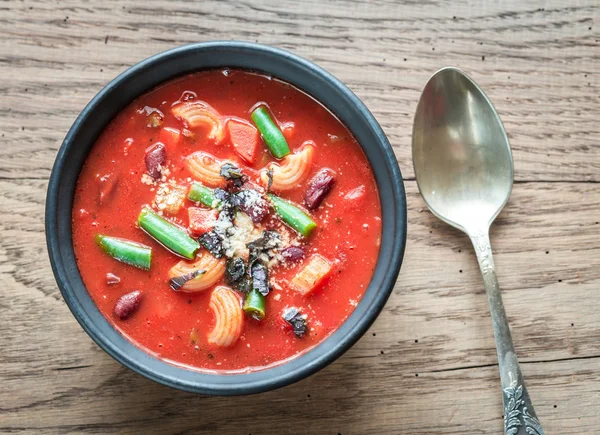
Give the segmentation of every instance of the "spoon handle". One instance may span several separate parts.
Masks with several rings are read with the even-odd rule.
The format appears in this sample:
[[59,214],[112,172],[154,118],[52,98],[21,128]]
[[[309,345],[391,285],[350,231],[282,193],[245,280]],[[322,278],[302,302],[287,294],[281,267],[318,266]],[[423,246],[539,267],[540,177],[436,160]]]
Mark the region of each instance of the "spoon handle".
[[482,274],[490,308],[499,364],[504,412],[504,427],[505,435],[545,435],[544,431],[536,415],[532,402],[525,386],[523,378],[515,352],[509,326],[503,304],[495,269],[488,231],[479,231],[470,237],[476,252]]

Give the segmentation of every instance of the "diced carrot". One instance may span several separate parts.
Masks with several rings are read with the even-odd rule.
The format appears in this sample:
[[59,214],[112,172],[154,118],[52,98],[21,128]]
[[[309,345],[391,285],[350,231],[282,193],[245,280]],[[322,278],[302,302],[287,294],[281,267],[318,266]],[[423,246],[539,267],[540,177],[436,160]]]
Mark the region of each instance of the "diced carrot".
[[194,235],[200,235],[212,230],[218,217],[218,211],[213,209],[207,209],[195,207],[189,207],[188,210],[189,223],[189,227],[191,231]]
[[294,277],[290,283],[291,287],[303,295],[306,295],[316,289],[330,273],[332,269],[331,262],[327,259],[319,254],[315,254],[304,268]]
[[170,127],[166,127],[161,129],[159,137],[159,142],[161,142],[170,148],[177,146],[179,142],[181,137],[181,132],[178,130]]
[[258,155],[260,143],[260,135],[258,131],[254,126],[234,120],[230,120],[227,125],[232,143],[237,154],[239,155],[250,164],[254,163]]

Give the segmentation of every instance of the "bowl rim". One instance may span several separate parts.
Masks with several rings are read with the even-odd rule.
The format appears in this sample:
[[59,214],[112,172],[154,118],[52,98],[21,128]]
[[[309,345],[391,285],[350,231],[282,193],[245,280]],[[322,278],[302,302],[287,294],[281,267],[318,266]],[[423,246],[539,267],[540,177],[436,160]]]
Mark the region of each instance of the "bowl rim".
[[[382,310],[392,291],[401,267],[406,243],[407,211],[405,191],[399,166],[387,137],[371,113],[357,96],[335,77],[310,61],[282,49],[255,43],[236,41],[213,41],[189,44],[163,51],[136,64],[124,71],[99,91],[77,117],[61,145],[51,172],[46,198],[45,227],[48,253],[55,278],[62,295],[73,315],[94,342],[121,364],[151,380],[179,390],[212,395],[242,395],[263,392],[291,384],[307,377],[328,365],[348,350],[368,329]],[[60,211],[59,202],[70,195],[71,207],[68,211],[68,225],[70,229],[72,202],[76,186],[62,186],[61,181],[69,162],[67,157],[74,146],[78,135],[101,105],[116,91],[131,82],[132,78],[148,72],[161,63],[173,62],[173,70],[181,70],[181,58],[210,53],[222,52],[232,56],[238,53],[266,56],[275,62],[285,62],[288,67],[311,75],[338,95],[362,120],[365,133],[373,137],[378,146],[369,152],[380,152],[383,166],[375,167],[368,151],[359,139],[354,126],[350,125],[315,92],[306,92],[331,111],[354,135],[368,158],[377,183],[382,209],[382,241],[374,273],[363,296],[354,310],[341,326],[317,345],[281,364],[254,372],[235,374],[211,373],[187,369],[167,362],[136,346],[108,322],[95,306],[82,282],[74,258],[71,234],[60,233],[59,228],[66,225],[65,211]],[[187,75],[189,71],[172,72],[171,77],[157,81],[143,92],[128,99],[129,104],[144,93],[178,76]],[[245,68],[269,74],[270,65],[254,68]],[[304,90],[301,86],[277,74],[270,74]],[[221,67],[238,68],[233,60]],[[383,259],[381,254],[385,245],[387,255]],[[368,307],[365,296],[369,293],[371,298]],[[86,157],[94,143],[87,145]],[[78,178],[82,165],[76,169]],[[112,117],[99,129],[105,128]],[[120,106],[115,113],[122,111]]]

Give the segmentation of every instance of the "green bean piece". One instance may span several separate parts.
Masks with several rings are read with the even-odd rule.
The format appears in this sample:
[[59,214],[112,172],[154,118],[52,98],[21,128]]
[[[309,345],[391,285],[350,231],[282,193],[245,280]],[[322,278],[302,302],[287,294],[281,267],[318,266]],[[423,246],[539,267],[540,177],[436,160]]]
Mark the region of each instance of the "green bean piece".
[[186,231],[180,227],[168,221],[156,213],[148,207],[144,207],[141,212],[138,218],[138,224],[145,232],[172,252],[188,259],[194,259],[196,254],[200,247],[199,243],[188,235]]
[[247,294],[243,305],[243,311],[248,315],[257,320],[262,320],[265,316],[265,298],[257,289],[253,289],[250,293]]
[[267,194],[277,214],[285,223],[305,237],[308,237],[317,226],[315,222],[303,211],[295,205],[287,201],[272,194]]
[[151,265],[152,249],[145,245],[136,242],[121,238],[97,234],[95,237],[96,244],[106,253],[116,260],[143,270],[149,270]]
[[188,194],[188,199],[195,202],[199,202],[209,207],[213,208],[213,204],[215,200],[213,190],[197,182],[193,182],[191,186],[190,190]]
[[281,158],[291,153],[286,140],[283,134],[271,117],[266,107],[260,106],[254,110],[251,115],[252,120],[259,130],[270,152],[277,158]]

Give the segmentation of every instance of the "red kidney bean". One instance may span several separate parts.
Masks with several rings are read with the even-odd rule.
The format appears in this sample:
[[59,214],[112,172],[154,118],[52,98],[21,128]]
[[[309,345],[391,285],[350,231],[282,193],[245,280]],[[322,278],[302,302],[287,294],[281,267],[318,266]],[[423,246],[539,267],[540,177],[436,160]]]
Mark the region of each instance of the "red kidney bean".
[[139,307],[142,297],[142,292],[138,290],[124,295],[119,298],[116,303],[114,309],[114,313],[119,319],[124,320],[131,316]]
[[121,279],[118,276],[110,272],[106,274],[106,281],[108,285],[114,285],[120,283]]
[[327,167],[321,170],[309,181],[307,190],[305,194],[305,204],[308,209],[315,209],[319,206],[335,184],[335,172]]
[[148,174],[155,180],[161,179],[161,171],[164,166],[166,162],[167,158],[165,147],[162,143],[159,142],[146,149],[145,162]]
[[290,247],[284,249],[281,253],[285,260],[289,262],[295,262],[300,260],[304,257],[305,253],[303,248],[294,246],[290,246]]

